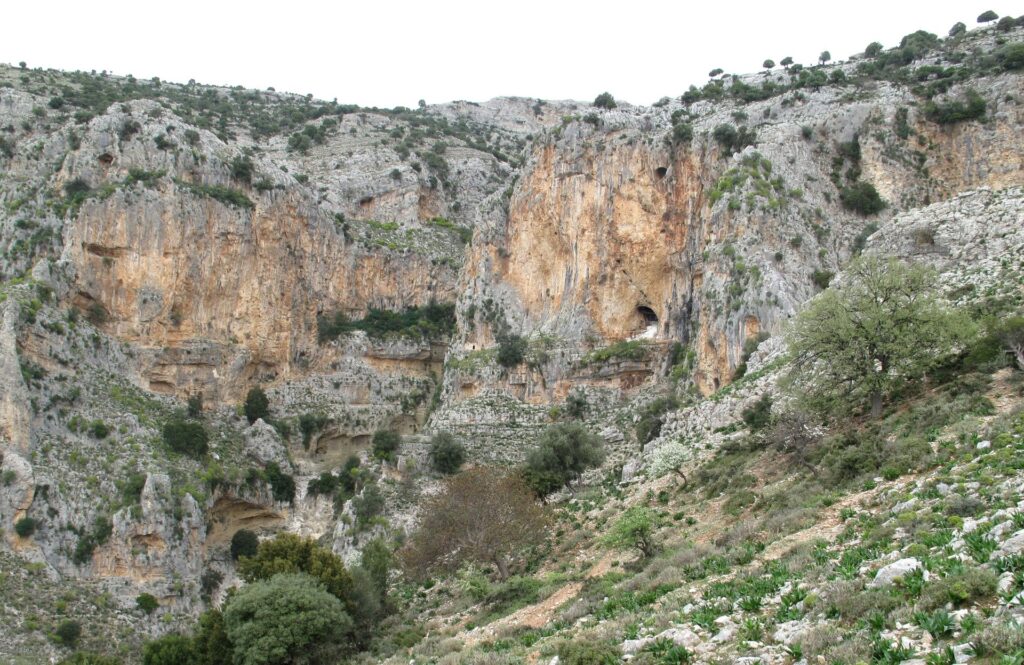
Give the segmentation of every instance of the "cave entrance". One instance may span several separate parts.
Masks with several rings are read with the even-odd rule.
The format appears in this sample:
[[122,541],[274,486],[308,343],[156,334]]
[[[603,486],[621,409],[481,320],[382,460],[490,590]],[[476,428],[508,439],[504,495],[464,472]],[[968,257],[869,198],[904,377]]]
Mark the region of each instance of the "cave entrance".
[[659,326],[659,318],[651,307],[644,305],[639,305],[636,310],[639,325],[638,338],[649,339],[656,337]]
[[667,167],[662,166],[655,169],[656,176],[660,179],[664,178],[667,174]]

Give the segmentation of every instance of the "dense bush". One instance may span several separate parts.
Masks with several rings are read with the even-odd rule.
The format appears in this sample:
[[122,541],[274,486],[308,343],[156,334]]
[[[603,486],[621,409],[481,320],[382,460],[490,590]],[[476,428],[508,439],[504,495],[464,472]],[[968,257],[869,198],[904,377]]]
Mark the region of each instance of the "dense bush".
[[609,92],[604,92],[596,97],[593,103],[595,107],[607,109],[612,109],[616,107],[616,103],[614,98]]
[[586,470],[598,466],[604,461],[605,455],[602,439],[576,423],[561,423],[549,427],[542,433],[537,446],[528,453],[523,473],[525,480],[538,496],[544,497],[568,485]]
[[864,216],[876,214],[885,208],[886,204],[872,184],[865,181],[857,181],[845,187],[840,190],[840,199],[843,207]]
[[445,474],[452,474],[457,472],[464,462],[466,457],[465,447],[448,432],[439,432],[431,440],[429,455],[430,462],[435,471]]
[[405,337],[420,339],[441,339],[449,336],[454,332],[456,321],[454,303],[433,303],[418,307],[408,307],[400,312],[371,308],[362,319],[351,321],[341,311],[318,317],[318,339],[322,343],[336,339],[341,336],[359,330],[365,331],[372,338]]
[[336,663],[351,638],[354,625],[341,600],[330,593],[310,575],[298,573],[280,573],[265,581],[257,581],[244,587],[233,596],[224,608],[224,622],[226,633],[233,647],[234,662],[271,665],[283,665],[300,662],[309,665]]
[[760,431],[769,425],[771,421],[771,409],[773,400],[770,394],[764,394],[761,398],[743,410],[741,416],[743,421],[752,432]]
[[952,100],[945,103],[940,103],[930,100],[924,104],[924,112],[927,119],[940,125],[953,124],[964,121],[983,118],[987,106],[985,100],[975,90],[967,90],[963,99]]
[[655,534],[658,524],[658,517],[656,511],[644,506],[633,506],[622,513],[603,538],[604,544],[618,548],[629,548],[636,549],[644,559],[649,558],[657,552],[658,546]]
[[562,643],[558,648],[557,653],[560,665],[619,665],[621,658],[621,652],[619,648],[607,643],[578,640]]
[[756,141],[756,133],[751,129],[745,126],[737,128],[730,124],[720,124],[714,128],[712,135],[715,141],[721,145],[726,154],[731,154],[737,152],[750,145],[754,145]]
[[235,179],[248,184],[251,183],[255,170],[255,166],[250,157],[246,156],[234,157],[230,165],[231,176]]
[[65,646],[72,648],[76,645],[82,634],[82,628],[80,622],[73,620],[63,620],[56,628],[54,633],[58,642]]
[[372,451],[375,458],[383,460],[393,460],[401,444],[401,437],[397,432],[386,430],[379,430],[374,433],[372,440]]
[[200,458],[207,453],[209,436],[202,423],[180,417],[175,417],[165,423],[162,430],[164,443],[175,452],[196,458]]
[[1005,45],[996,52],[997,59],[1002,67],[1007,70],[1015,70],[1024,68],[1024,42],[1015,42]]
[[267,421],[269,417],[269,401],[265,392],[259,387],[255,387],[250,389],[246,397],[244,405],[244,412],[249,424],[254,424],[256,420],[261,419]]
[[284,472],[276,462],[271,462],[266,465],[263,473],[266,480],[271,486],[273,497],[278,501],[293,503],[296,490],[294,478],[290,475]]
[[37,528],[37,522],[34,518],[28,517],[24,517],[14,522],[14,530],[17,535],[22,538],[27,538],[33,535]]
[[241,557],[246,556],[252,556],[256,554],[258,548],[259,542],[258,538],[255,533],[247,529],[239,529],[232,537],[230,547],[231,556],[233,560],[237,560]]
[[191,665],[197,662],[196,655],[192,642],[189,638],[176,634],[170,634],[149,642],[144,645],[142,656],[143,665]]
[[142,611],[147,614],[151,614],[159,607],[159,603],[156,598],[156,597],[148,593],[144,593],[136,596],[136,606]]
[[519,335],[511,333],[508,333],[497,336],[498,346],[496,357],[498,364],[506,368],[512,368],[522,363],[528,348],[528,343],[526,339]]

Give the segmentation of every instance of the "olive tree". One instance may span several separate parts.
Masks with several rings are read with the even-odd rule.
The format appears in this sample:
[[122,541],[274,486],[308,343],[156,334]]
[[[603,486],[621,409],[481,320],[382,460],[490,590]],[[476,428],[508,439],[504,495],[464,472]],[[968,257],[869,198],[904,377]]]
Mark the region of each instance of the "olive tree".
[[824,291],[798,316],[788,332],[788,343],[795,362],[787,383],[812,406],[829,413],[841,413],[868,403],[872,417],[880,417],[885,400],[904,385],[920,378],[948,358],[970,336],[971,324],[966,315],[945,305],[934,291],[935,271],[922,266],[870,256],[858,259],[847,268],[842,282]]

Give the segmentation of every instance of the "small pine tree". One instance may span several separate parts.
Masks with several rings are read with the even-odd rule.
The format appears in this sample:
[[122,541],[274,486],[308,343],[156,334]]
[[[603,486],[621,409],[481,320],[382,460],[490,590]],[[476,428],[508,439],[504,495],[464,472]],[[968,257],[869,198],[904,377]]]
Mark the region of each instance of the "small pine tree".
[[997,13],[992,10],[988,10],[980,14],[977,18],[977,23],[988,23],[996,20],[1000,17]]
[[825,50],[819,56],[819,62],[823,64],[831,60],[831,55],[829,51]]

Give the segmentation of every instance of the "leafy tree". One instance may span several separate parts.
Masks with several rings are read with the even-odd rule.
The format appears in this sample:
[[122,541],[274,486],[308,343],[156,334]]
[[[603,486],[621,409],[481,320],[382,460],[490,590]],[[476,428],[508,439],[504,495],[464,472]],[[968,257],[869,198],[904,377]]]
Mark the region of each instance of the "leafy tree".
[[146,643],[143,648],[143,665],[193,665],[196,661],[196,656],[192,642],[189,638],[178,634],[170,634]]
[[714,78],[721,75],[724,71],[722,68],[715,68],[710,71],[708,75],[710,78]]
[[977,18],[977,23],[986,23],[997,20],[1000,16],[992,10],[988,10],[980,14]]
[[951,28],[948,33],[948,37],[955,37],[962,34],[966,33],[966,25],[962,22],[956,22]]
[[523,475],[527,483],[539,497],[544,497],[568,485],[582,474],[585,470],[599,466],[604,460],[605,456],[602,439],[577,423],[561,423],[549,427],[542,433],[538,444],[527,456]]
[[866,47],[864,52],[866,57],[875,58],[881,53],[883,49],[883,45],[879,42],[876,41],[871,43]]
[[779,64],[784,67],[788,67],[793,64],[794,61],[792,57],[788,56],[786,56],[781,60]]
[[449,480],[442,492],[428,499],[422,507],[422,522],[401,553],[404,566],[411,574],[421,576],[435,570],[454,571],[467,562],[494,565],[501,580],[507,580],[512,557],[545,540],[551,517],[547,510],[537,504],[528,486],[519,477],[503,475],[499,470],[479,467],[461,473]]
[[164,443],[173,451],[196,458],[202,457],[208,450],[208,435],[204,427],[201,423],[176,416],[165,423],[162,431]]
[[240,559],[237,564],[239,575],[248,582],[267,580],[279,573],[305,573],[315,578],[324,585],[328,592],[348,603],[350,598],[352,584],[350,575],[341,559],[330,551],[318,545],[314,540],[300,537],[294,534],[280,533],[273,539],[260,543],[255,556]]
[[925,267],[874,257],[861,257],[847,268],[843,283],[822,293],[797,318],[787,337],[796,364],[789,378],[812,406],[828,412],[841,413],[866,403],[870,404],[872,418],[880,416],[885,399],[938,364],[969,336],[970,324],[966,317],[942,304],[934,294],[935,273]]
[[374,457],[383,460],[393,460],[401,442],[400,436],[397,432],[385,430],[377,430],[372,439],[372,449]]
[[658,550],[655,534],[658,523],[657,513],[648,507],[640,506],[633,506],[624,512],[602,539],[605,545],[616,548],[633,548],[639,551],[642,558],[646,559],[654,555]]
[[612,109],[616,107],[616,103],[614,98],[609,92],[604,92],[596,97],[593,103],[595,107],[607,109]]
[[393,566],[394,560],[392,550],[382,538],[374,538],[362,548],[360,566],[369,576],[382,599],[387,595],[389,572]]
[[234,663],[241,665],[283,665],[297,663],[312,665],[336,663],[352,633],[353,623],[342,602],[323,587],[318,581],[306,574],[282,573],[264,581],[259,581],[244,587],[234,595],[224,608],[224,629],[233,647]]
[[775,63],[774,60],[770,59],[765,59],[762,65],[763,69],[769,70],[775,67]]
[[432,438],[429,453],[429,459],[433,468],[439,473],[448,474],[456,473],[465,461],[466,455],[465,447],[455,439],[453,435],[447,432],[439,432]]
[[825,50],[820,54],[818,58],[819,62],[823,64],[831,60],[831,55],[829,51]]
[[259,542],[257,535],[253,531],[246,529],[239,529],[232,537],[230,547],[231,556],[233,560],[237,560],[241,557],[246,557],[253,556],[257,553]]
[[269,417],[269,401],[264,391],[259,387],[253,387],[248,393],[244,405],[244,412],[250,425],[259,419],[267,420]]

